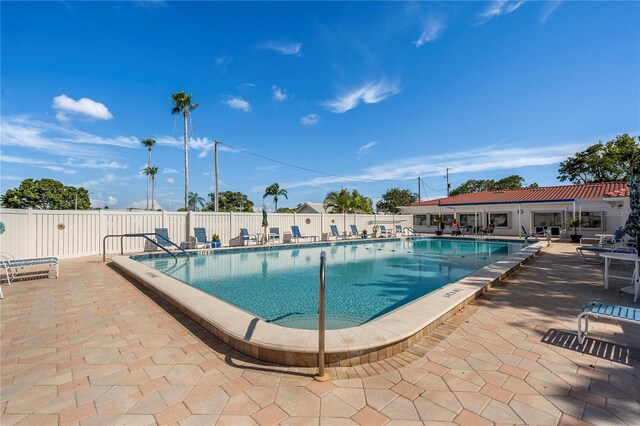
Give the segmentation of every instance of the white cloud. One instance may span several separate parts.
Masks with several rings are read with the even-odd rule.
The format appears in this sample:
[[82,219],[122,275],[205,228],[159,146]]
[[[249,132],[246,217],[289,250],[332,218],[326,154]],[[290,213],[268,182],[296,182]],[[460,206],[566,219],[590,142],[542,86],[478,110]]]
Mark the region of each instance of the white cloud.
[[81,168],[102,169],[100,170],[109,169],[126,169],[127,166],[116,161],[112,160],[98,161],[90,159],[88,160],[84,160],[80,162],[73,158],[69,158],[64,165],[68,167]]
[[541,14],[540,22],[544,24],[555,11],[561,3],[561,1],[557,0],[559,1],[551,1],[547,3],[546,4],[543,9],[542,16]]
[[172,178],[166,178],[166,182],[169,184],[175,184],[176,180]]
[[286,43],[270,42],[266,42],[259,45],[258,44],[258,48],[262,49],[273,50],[280,54],[287,55],[299,55],[303,43]]
[[531,166],[540,166],[556,164],[564,160],[569,156],[591,144],[592,143],[567,143],[544,147],[517,147],[507,148],[495,146],[488,146],[459,153],[407,158],[387,162],[367,169],[363,173],[354,174],[349,177],[319,177],[304,181],[284,183],[284,187],[291,188],[303,186],[318,186],[335,183],[389,180],[410,180],[420,176],[424,177],[433,176],[441,177],[445,172],[446,167],[450,168],[450,173],[468,173],[492,170],[510,170]]
[[227,100],[222,102],[235,109],[237,109],[244,110],[242,111],[248,112],[251,110],[251,106],[249,102],[245,100],[240,97],[232,97]]
[[335,113],[343,113],[355,108],[362,102],[369,104],[377,103],[399,92],[399,88],[397,84],[390,84],[383,80],[378,82],[371,82],[364,85],[339,96],[333,100],[321,102],[322,106]]
[[107,203],[108,206],[112,207],[117,205],[118,203],[118,199],[112,196],[108,196]]
[[78,100],[75,100],[63,94],[54,98],[52,107],[58,111],[55,117],[62,121],[69,121],[72,116],[83,115],[95,119],[108,120],[113,118],[113,116],[106,106],[99,102],[94,101],[88,98],[82,98]]
[[356,152],[358,158],[365,155],[369,153],[374,146],[378,144],[378,142],[374,141],[372,141],[368,143],[359,147]]
[[420,47],[427,43],[434,41],[438,38],[444,29],[444,26],[442,22],[433,18],[427,20],[424,30],[418,39],[414,43],[416,47]]
[[161,173],[164,174],[177,174],[178,172],[178,170],[172,168],[168,168],[164,167]]
[[[72,127],[33,119],[25,116],[11,116],[7,117],[1,116],[0,121],[0,134],[2,134],[2,145],[7,146],[16,146],[34,149],[40,152],[45,152],[60,156],[90,158],[103,157],[109,155],[100,148],[104,145],[125,148],[140,148],[139,138],[128,136],[104,137],[81,131]],[[79,144],[84,145],[81,149],[77,148]]]
[[481,25],[487,22],[496,17],[514,12],[516,10],[526,1],[523,0],[495,0],[489,5],[490,6],[478,15],[478,25]]
[[289,96],[286,90],[282,89],[275,85],[272,86],[273,97],[275,100],[280,101],[284,101],[289,99]]
[[314,125],[318,123],[320,117],[316,114],[311,113],[304,116],[300,119],[300,124],[305,125],[305,126]]

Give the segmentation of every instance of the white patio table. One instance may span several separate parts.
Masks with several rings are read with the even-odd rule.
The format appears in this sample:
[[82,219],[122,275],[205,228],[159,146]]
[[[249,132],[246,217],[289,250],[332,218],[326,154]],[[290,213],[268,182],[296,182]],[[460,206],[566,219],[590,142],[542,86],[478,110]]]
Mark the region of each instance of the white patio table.
[[[609,268],[611,260],[618,260],[630,262],[634,262],[635,264],[632,280],[632,285],[621,289],[622,292],[634,295],[634,303],[638,300],[640,289],[640,279],[639,275],[640,267],[640,258],[637,254],[623,253],[602,253],[599,255],[605,259],[604,284],[604,289],[608,289],[609,279]],[[627,278],[625,277],[615,277],[618,278]]]

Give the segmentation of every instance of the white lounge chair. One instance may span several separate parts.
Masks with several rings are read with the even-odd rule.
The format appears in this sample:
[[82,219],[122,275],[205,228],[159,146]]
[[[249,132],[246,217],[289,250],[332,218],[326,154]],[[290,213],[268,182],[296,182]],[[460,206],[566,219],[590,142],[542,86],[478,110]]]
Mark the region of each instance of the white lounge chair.
[[[590,302],[583,307],[582,311],[578,316],[578,336],[579,344],[583,344],[587,337],[589,316],[596,318],[602,318],[631,323],[640,324],[640,309],[617,305],[612,305],[601,302]],[[583,317],[585,320],[584,328],[583,329],[582,322]]]
[[6,280],[9,285],[15,280],[17,279],[53,277],[58,278],[59,273],[58,260],[56,257],[44,257],[40,258],[36,258],[12,260],[0,260],[0,269],[3,269]]
[[330,225],[330,228],[331,232],[329,236],[331,237],[335,237],[337,241],[337,239],[342,238],[342,236],[338,229],[336,225]]
[[635,247],[624,245],[614,245],[606,246],[594,245],[596,246],[587,245],[585,246],[576,247],[576,252],[581,256],[581,260],[586,263],[599,264],[605,259],[599,255],[602,253],[621,253],[634,254],[638,252]]
[[392,236],[392,231],[386,229],[385,225],[380,224],[379,227],[380,235],[383,236]]

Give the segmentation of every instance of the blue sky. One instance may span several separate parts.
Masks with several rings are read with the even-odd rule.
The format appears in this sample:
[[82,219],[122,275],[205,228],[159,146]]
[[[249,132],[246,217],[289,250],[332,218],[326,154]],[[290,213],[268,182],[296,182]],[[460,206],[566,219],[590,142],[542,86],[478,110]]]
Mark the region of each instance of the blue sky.
[[24,179],[48,177],[88,188],[95,206],[145,207],[146,181],[140,173],[148,157],[139,140],[154,137],[153,164],[159,167],[157,201],[165,209],[180,207],[183,197],[182,120],[170,114],[170,93],[186,90],[200,106],[192,115],[189,190],[205,195],[213,189],[213,139],[280,161],[328,174],[313,173],[226,148],[220,154],[220,190],[243,191],[260,207],[265,186],[275,182],[288,189],[289,200],[280,199],[279,206],[292,206],[304,201],[321,202],[328,191],[354,187],[376,201],[390,186],[417,190],[416,176],[424,178],[423,198],[445,195],[444,171],[448,167],[453,188],[469,178],[498,178],[515,173],[541,185],[555,185],[559,161],[593,143],[640,130],[640,2],[460,2],[191,3],[157,2],[2,2],[1,31],[1,165],[2,193]]

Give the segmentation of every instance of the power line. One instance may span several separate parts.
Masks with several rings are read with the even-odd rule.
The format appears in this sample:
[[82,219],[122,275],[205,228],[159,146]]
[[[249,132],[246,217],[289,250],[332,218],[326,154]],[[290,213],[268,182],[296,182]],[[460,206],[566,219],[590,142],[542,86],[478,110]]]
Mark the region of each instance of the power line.
[[317,170],[306,167],[300,166],[282,161],[271,158],[248,150],[231,145],[227,143],[220,142],[220,144],[241,152],[266,160],[298,169],[318,174],[334,177],[352,180],[375,182],[396,181],[405,181],[410,180],[416,177],[410,177],[403,179],[380,179],[364,178],[352,176],[348,176],[331,173]]

